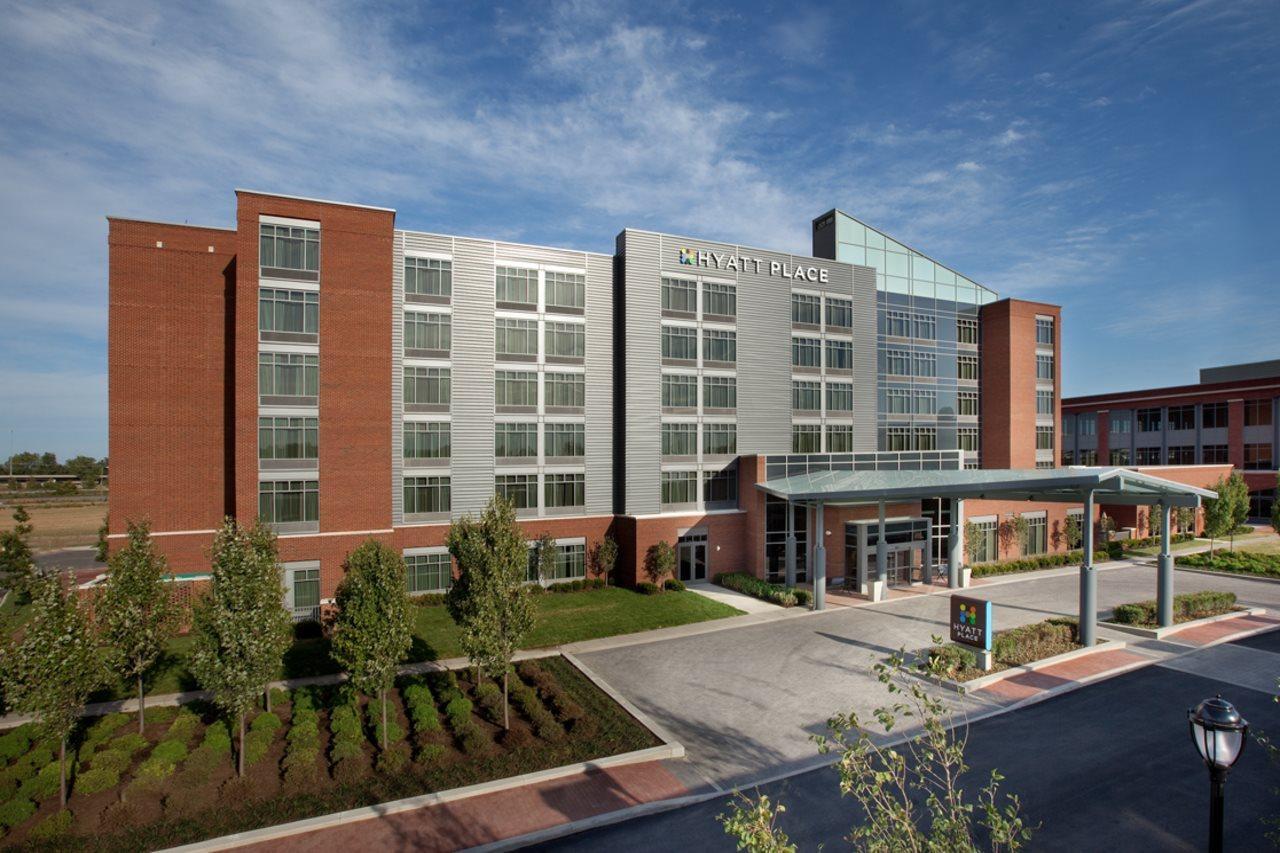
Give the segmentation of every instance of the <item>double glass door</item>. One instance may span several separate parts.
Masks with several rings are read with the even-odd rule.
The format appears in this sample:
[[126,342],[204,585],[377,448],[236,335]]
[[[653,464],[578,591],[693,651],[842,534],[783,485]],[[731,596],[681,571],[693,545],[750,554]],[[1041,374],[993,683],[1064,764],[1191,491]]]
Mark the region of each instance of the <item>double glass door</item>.
[[687,534],[679,538],[677,546],[678,576],[682,582],[707,580],[707,534]]

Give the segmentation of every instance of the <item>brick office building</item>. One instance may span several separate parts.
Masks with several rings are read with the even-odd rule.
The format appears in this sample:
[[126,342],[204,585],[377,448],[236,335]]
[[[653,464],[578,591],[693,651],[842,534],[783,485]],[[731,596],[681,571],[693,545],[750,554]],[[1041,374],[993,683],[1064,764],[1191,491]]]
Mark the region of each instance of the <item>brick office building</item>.
[[[228,230],[110,218],[110,542],[118,547],[128,520],[147,519],[176,572],[205,571],[212,533],[224,515],[265,518],[278,532],[287,600],[303,616],[334,592],[345,554],[366,538],[379,538],[405,554],[413,591],[442,590],[451,571],[443,543],[449,520],[480,511],[495,490],[513,500],[531,541],[547,531],[557,540],[557,578],[582,576],[594,545],[609,534],[621,544],[620,581],[634,582],[650,545],[662,539],[678,546],[680,575],[693,580],[731,569],[780,576],[787,509],[754,485],[793,468],[1052,467],[1058,450],[1061,324],[1058,307],[1004,298],[837,210],[813,220],[813,258],[630,229],[619,233],[613,255],[402,230],[392,210],[239,190],[236,227]],[[918,581],[929,541],[938,559],[949,521],[945,501],[926,501],[893,507],[887,528],[896,582]],[[1062,549],[1063,507],[970,501],[967,515],[984,533],[984,557],[1008,556],[993,531],[1013,513],[1029,518],[1031,551]],[[842,559],[828,561],[828,577],[839,578],[865,564],[870,507],[829,512],[823,535]],[[793,518],[802,579],[811,549],[808,520],[799,509]]]

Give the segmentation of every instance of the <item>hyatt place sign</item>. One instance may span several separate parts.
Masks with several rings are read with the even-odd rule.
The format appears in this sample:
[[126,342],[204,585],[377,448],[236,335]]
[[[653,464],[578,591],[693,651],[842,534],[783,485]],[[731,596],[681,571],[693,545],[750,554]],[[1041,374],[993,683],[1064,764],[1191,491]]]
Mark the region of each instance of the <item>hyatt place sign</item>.
[[806,266],[780,261],[774,261],[756,257],[686,248],[679,248],[679,264],[733,272],[744,271],[752,271],[794,280],[828,283],[828,270],[814,266]]

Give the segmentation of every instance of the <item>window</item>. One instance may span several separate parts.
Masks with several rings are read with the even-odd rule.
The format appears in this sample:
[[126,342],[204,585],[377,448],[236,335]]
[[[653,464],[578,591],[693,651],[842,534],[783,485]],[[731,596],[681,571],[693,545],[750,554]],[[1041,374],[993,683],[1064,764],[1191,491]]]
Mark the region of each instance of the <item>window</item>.
[[538,299],[538,272],[533,269],[525,269],[499,266],[496,270],[495,295],[497,303],[536,306]]
[[318,481],[285,481],[264,481],[259,483],[259,514],[264,523],[277,524],[286,524],[318,521]]
[[792,453],[821,453],[821,426],[816,424],[795,424],[793,430]]
[[661,504],[687,504],[698,503],[697,486],[698,476],[696,471],[663,471],[661,475]]
[[697,428],[696,423],[662,423],[661,428],[661,455],[666,456],[696,456]]
[[910,450],[911,440],[910,428],[905,427],[889,427],[886,432],[886,451],[903,451]]
[[903,388],[889,388],[887,391],[887,412],[893,414],[909,414],[912,406],[910,390]]
[[810,382],[804,381],[793,381],[793,409],[800,411],[821,411],[821,383],[814,381]]
[[852,345],[851,341],[829,339],[825,341],[826,363],[827,368],[833,370],[852,370]]
[[495,423],[495,456],[499,458],[529,458],[538,456],[537,423]]
[[1112,448],[1109,453],[1109,464],[1116,466],[1126,466],[1130,464],[1130,453],[1128,448]]
[[1161,410],[1158,408],[1146,408],[1137,410],[1136,415],[1139,432],[1157,432],[1161,430]]
[[896,337],[910,337],[910,316],[906,312],[896,311],[888,311],[886,319],[886,335]]
[[828,297],[826,301],[825,312],[826,325],[830,328],[852,329],[853,315],[852,303],[850,300]]
[[973,523],[978,542],[973,546],[975,553],[975,562],[986,562],[998,559],[997,538],[997,525],[995,520],[988,520]]
[[672,374],[662,374],[661,405],[668,408],[697,408],[697,383],[698,379],[696,375]]
[[1158,447],[1139,447],[1137,450],[1137,464],[1141,466],[1148,465],[1161,465],[1161,449]]
[[957,355],[957,373],[958,379],[975,381],[979,379],[979,365],[977,356],[965,355]]
[[1036,360],[1036,377],[1038,381],[1045,381],[1052,382],[1054,379],[1054,363],[1053,356],[1047,355],[1037,355]]
[[728,330],[710,329],[703,329],[703,355],[704,361],[731,363],[736,363],[736,332]]
[[1110,418],[1110,430],[1112,434],[1128,434],[1131,432],[1132,422],[1127,414],[1112,414]]
[[500,370],[495,372],[495,404],[500,407],[537,407],[537,374],[533,372]]
[[585,276],[577,273],[555,272],[548,271],[544,273],[545,281],[545,301],[547,310],[562,309],[585,309]]
[[1081,449],[1079,452],[1079,464],[1083,466],[1097,466],[1097,453],[1096,449]]
[[1036,450],[1052,450],[1054,446],[1054,428],[1050,426],[1036,426]]
[[854,447],[853,436],[853,426],[846,424],[830,424],[826,426],[827,453],[842,453],[853,452]]
[[404,317],[404,345],[406,349],[438,350],[447,352],[451,350],[451,318],[449,314],[433,313],[422,313],[414,311],[406,311]]
[[695,361],[697,357],[697,330],[690,327],[662,326],[662,358]]
[[449,512],[451,507],[451,479],[447,476],[412,476],[404,478],[404,513],[409,514],[436,513]]
[[897,350],[891,349],[886,352],[887,373],[893,375],[910,376],[910,353],[905,350]]
[[736,377],[704,376],[703,381],[703,408],[708,409],[736,409]]
[[978,403],[978,392],[960,391],[958,394],[958,414],[965,416],[977,416],[979,412]]
[[318,393],[318,356],[294,353],[262,352],[259,356],[259,395],[265,396],[315,397]]
[[971,427],[962,427],[957,429],[957,436],[959,448],[963,451],[970,452],[977,452],[979,449],[979,432],[977,428]]
[[912,363],[914,375],[918,377],[932,377],[936,376],[936,354],[932,352],[914,352],[912,358]]
[[259,329],[263,332],[318,334],[318,293],[314,292],[260,288],[259,293]]
[[505,498],[517,509],[537,509],[537,475],[529,474],[513,474],[511,475],[496,475],[495,480],[495,494]]
[[313,460],[318,458],[318,419],[313,417],[259,417],[259,460]]
[[1272,414],[1272,404],[1270,400],[1245,400],[1244,405],[1244,423],[1245,427],[1254,426],[1269,426],[1273,423]]
[[915,314],[913,317],[913,334],[915,338],[932,340],[936,338],[936,319],[933,315],[921,314]]
[[1203,445],[1202,452],[1203,464],[1229,464],[1229,445],[1218,444],[1216,445]]
[[302,227],[260,223],[260,267],[289,270],[318,272],[319,236],[318,229]]
[[814,338],[806,338],[792,337],[792,366],[814,368],[821,367],[821,340]]
[[697,309],[697,287],[696,282],[664,277],[662,281],[662,289],[661,306],[663,310],[695,314]]
[[1191,465],[1195,464],[1195,450],[1194,446],[1172,446],[1167,449],[1167,464],[1172,465]]
[[412,594],[446,591],[452,584],[452,565],[449,553],[435,553],[433,554],[409,555],[404,558],[408,591]]
[[704,502],[708,504],[736,504],[738,499],[738,484],[736,468],[731,467],[718,471],[703,471],[703,488]]
[[1092,436],[1096,435],[1097,420],[1096,414],[1082,414],[1077,417],[1078,428],[1078,435],[1085,436]]
[[1195,407],[1192,405],[1170,406],[1167,411],[1167,429],[1172,430],[1195,430]]
[[533,320],[512,319],[498,317],[495,322],[495,354],[502,355],[529,357],[536,357],[538,350],[537,322]]
[[545,352],[548,357],[567,358],[583,358],[585,354],[585,326],[580,323],[571,323],[553,322],[547,321],[546,326],[546,341]]
[[792,306],[793,324],[819,325],[821,316],[820,311],[820,297],[812,295],[792,293]]
[[1229,423],[1228,406],[1225,402],[1203,404],[1202,411],[1202,424],[1204,429],[1227,428]]
[[1275,467],[1273,463],[1272,448],[1271,443],[1249,443],[1244,445],[1244,460],[1243,469],[1248,470],[1271,470]]
[[1036,395],[1036,412],[1038,416],[1052,416],[1054,413],[1054,396],[1053,391],[1047,390],[1037,390]]
[[585,405],[585,378],[583,373],[573,373],[546,372],[544,376],[544,386],[545,406],[559,408],[575,408],[582,409]]
[[933,427],[916,427],[914,431],[915,449],[922,450],[932,450],[936,449],[937,443],[937,430]]
[[286,604],[291,606],[293,621],[318,621],[320,616],[320,571],[318,567],[300,567],[296,568],[286,567],[285,572],[289,587],[286,592]]
[[731,317],[736,316],[736,286],[729,284],[707,282],[703,283],[703,314]]
[[853,385],[849,383],[827,383],[826,388],[826,411],[831,412],[851,412],[853,408]]
[[586,569],[585,548],[585,543],[577,543],[556,546],[554,563],[550,574],[543,580],[563,580],[584,578]]
[[736,423],[712,423],[703,423],[703,453],[707,455],[733,455],[737,454]]
[[913,392],[914,408],[914,413],[931,415],[936,414],[937,406],[937,395],[936,391],[930,390],[916,390]]
[[978,322],[976,319],[962,318],[957,319],[957,343],[978,345]]
[[585,453],[585,425],[580,423],[546,423],[544,429],[544,452],[546,457],[583,457]]
[[406,257],[404,265],[405,289],[406,294],[436,297],[451,297],[452,262],[448,260]]
[[404,423],[403,434],[403,456],[407,459],[428,459],[449,458],[451,454],[451,439],[450,424],[446,422],[416,422],[410,421]]
[[1050,459],[1041,459],[1036,461],[1035,466],[1036,469],[1051,469],[1055,467],[1053,461]]
[[1036,317],[1036,341],[1037,345],[1048,346],[1052,346],[1054,342],[1054,320],[1050,318]]
[[1062,462],[1061,464],[1065,466],[1069,466],[1074,464],[1074,450],[1064,449],[1061,455]]
[[434,368],[409,366],[404,368],[404,401],[406,405],[427,405],[446,406],[450,403],[451,389],[451,372],[449,368]]
[[1025,545],[1023,552],[1024,556],[1040,555],[1046,553],[1048,544],[1047,529],[1047,516],[1026,518],[1027,530]]
[[544,480],[544,506],[550,508],[579,507],[584,506],[585,475],[581,473],[547,473]]

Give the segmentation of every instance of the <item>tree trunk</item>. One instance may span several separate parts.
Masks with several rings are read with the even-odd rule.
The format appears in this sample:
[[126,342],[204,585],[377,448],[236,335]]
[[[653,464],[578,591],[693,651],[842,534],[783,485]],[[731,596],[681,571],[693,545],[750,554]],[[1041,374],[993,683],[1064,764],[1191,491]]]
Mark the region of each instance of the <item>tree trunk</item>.
[[503,680],[504,724],[504,730],[509,730],[509,716],[508,693],[508,672],[504,669]]
[[271,713],[271,689],[269,684],[264,688],[265,706],[266,712]]
[[61,740],[60,749],[60,800],[61,808],[65,809],[67,802],[66,756],[66,736],[64,735]]
[[239,746],[237,760],[237,773],[239,777],[243,777],[244,773],[245,728],[245,716],[242,712],[239,716]]
[[138,706],[139,726],[139,734],[144,733],[145,717],[145,700],[143,686],[143,678],[140,672],[137,677],[138,692],[139,702]]
[[381,704],[382,718],[382,742],[381,747],[383,752],[386,752],[388,744],[387,709],[386,693],[385,688],[381,688],[379,692]]

